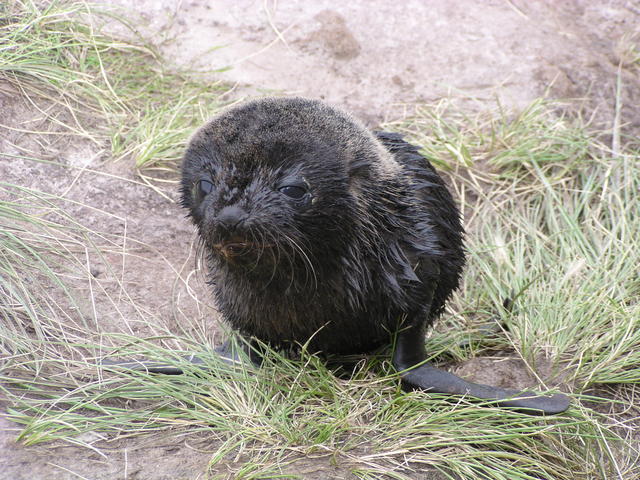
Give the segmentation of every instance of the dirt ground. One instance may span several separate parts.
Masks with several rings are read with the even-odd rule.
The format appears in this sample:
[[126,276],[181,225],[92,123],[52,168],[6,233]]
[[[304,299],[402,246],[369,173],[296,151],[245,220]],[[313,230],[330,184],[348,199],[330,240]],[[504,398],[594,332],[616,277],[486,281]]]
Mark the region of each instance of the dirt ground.
[[[571,98],[604,129],[613,125],[616,77],[622,59],[622,120],[627,131],[639,131],[640,117],[634,110],[640,99],[640,81],[635,70],[625,68],[623,51],[633,35],[640,35],[640,1],[545,1],[496,0],[447,2],[431,0],[303,1],[198,0],[119,0],[105,3],[121,5],[141,16],[141,32],[155,32],[154,41],[169,58],[182,65],[210,69],[233,68],[211,76],[236,84],[232,97],[276,92],[322,98],[354,112],[372,126],[402,114],[405,105],[449,98],[463,99],[472,111],[495,107],[496,101],[517,109],[546,94],[553,98]],[[127,256],[126,277],[120,278],[134,300],[170,329],[178,328],[184,317],[194,316],[211,322],[212,337],[216,328],[208,295],[200,280],[191,282],[197,301],[174,280],[192,260],[193,231],[176,202],[177,192],[168,188],[169,201],[135,180],[131,163],[113,163],[99,146],[73,138],[52,137],[39,143],[32,136],[0,126],[0,179],[50,191],[110,213],[101,213],[86,207],[73,207],[71,213],[86,225],[130,239],[129,247],[141,240],[134,257]],[[26,448],[15,442],[17,426],[0,417],[0,477],[10,479],[204,479],[209,455],[201,449],[179,444],[167,445],[153,439],[122,441],[101,455],[86,449],[45,446]],[[49,120],[5,86],[0,85],[1,124],[47,130]],[[27,153],[113,174],[112,178],[85,171],[73,176],[59,167],[19,161],[1,154]],[[348,478],[348,470],[331,467],[328,459],[303,474],[305,478]],[[493,363],[495,375],[505,377],[507,383],[527,384],[527,379],[513,378],[520,365],[505,361]],[[479,378],[488,360],[482,359],[460,366],[465,375]],[[118,315],[136,315],[132,312],[115,313],[108,303],[96,307],[104,322],[118,322]],[[122,269],[123,256],[115,252],[109,260]],[[224,466],[215,471],[224,479]],[[106,267],[96,263],[98,274]]]

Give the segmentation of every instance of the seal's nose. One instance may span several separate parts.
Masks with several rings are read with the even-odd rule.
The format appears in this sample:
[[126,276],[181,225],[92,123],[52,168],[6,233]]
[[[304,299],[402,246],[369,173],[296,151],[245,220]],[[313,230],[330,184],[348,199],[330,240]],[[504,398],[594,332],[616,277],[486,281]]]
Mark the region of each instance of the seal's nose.
[[240,207],[236,205],[230,205],[225,207],[217,214],[215,221],[229,232],[233,232],[240,223],[246,218],[247,214],[245,210]]

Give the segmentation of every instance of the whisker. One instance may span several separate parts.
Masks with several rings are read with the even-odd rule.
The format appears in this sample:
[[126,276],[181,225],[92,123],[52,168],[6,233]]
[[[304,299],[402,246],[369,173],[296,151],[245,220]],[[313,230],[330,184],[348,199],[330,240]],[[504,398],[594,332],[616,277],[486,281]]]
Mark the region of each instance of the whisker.
[[318,290],[317,289],[318,285],[316,272],[312,262],[301,246],[294,240],[289,236],[287,236],[287,240],[295,247],[295,250],[299,252],[311,271],[314,282],[314,289]]

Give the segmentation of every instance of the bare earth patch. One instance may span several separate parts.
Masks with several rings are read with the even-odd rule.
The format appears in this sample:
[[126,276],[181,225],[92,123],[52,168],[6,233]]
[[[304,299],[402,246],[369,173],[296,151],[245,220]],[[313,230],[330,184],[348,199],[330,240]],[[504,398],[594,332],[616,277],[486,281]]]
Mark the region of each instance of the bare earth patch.
[[[177,6],[170,0],[133,2],[118,0],[117,3],[139,12],[151,31],[161,30],[159,41],[170,38],[163,50],[179,64],[209,69],[233,67],[215,77],[238,83],[241,93],[278,92],[323,98],[354,112],[374,124],[395,111],[392,105],[435,101],[452,96],[466,98],[478,109],[494,104],[497,98],[506,106],[523,107],[548,92],[553,98],[584,98],[590,112],[599,110],[602,120],[611,122],[617,69],[626,43],[640,29],[640,9],[632,2],[621,0],[607,2],[587,1],[563,2],[485,1],[438,2],[410,1],[397,3],[380,0],[341,3],[334,0],[307,2],[274,2],[258,0],[186,1]],[[633,108],[640,95],[636,72],[623,69],[626,120],[640,125]]]

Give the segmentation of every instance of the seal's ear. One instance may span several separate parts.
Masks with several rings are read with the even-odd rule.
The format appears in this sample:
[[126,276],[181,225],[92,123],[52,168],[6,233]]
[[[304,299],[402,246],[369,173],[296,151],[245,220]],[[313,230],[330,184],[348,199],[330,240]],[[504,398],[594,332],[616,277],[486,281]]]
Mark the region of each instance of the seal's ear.
[[348,165],[348,175],[351,182],[355,180],[364,179],[371,179],[373,174],[371,161],[367,155],[360,154],[355,157]]
[[347,165],[348,173],[350,179],[361,179],[377,181],[381,178],[395,177],[402,168],[391,152],[376,138],[373,135],[369,134],[368,142],[358,146]]

